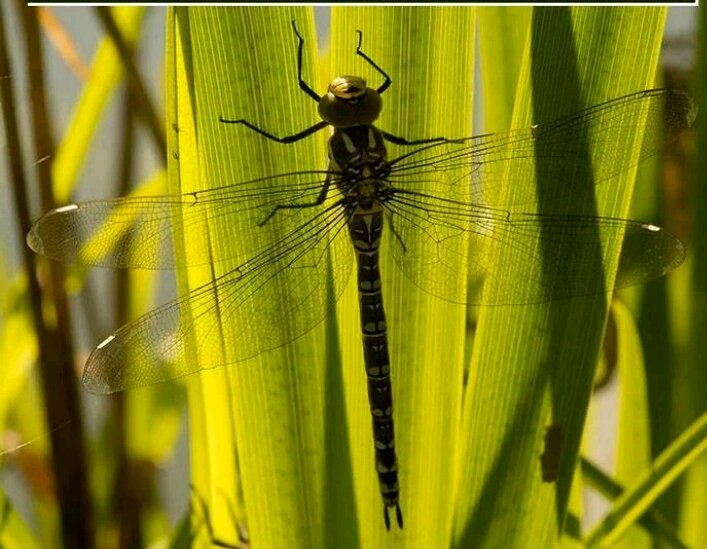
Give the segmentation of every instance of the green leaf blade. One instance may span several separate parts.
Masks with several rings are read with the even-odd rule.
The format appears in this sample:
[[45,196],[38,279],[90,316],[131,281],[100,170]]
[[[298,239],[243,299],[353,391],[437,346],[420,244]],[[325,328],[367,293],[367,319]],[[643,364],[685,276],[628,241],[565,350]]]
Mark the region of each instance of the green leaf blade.
[[[237,523],[246,519],[250,536],[266,547],[288,546],[294,538],[307,547],[322,547],[320,520],[323,510],[320,470],[322,458],[323,352],[319,327],[287,346],[262,354],[253,359],[205,373],[189,382],[191,404],[193,484],[209,508],[215,537],[233,543],[237,540]],[[294,78],[297,41],[290,24],[294,18],[308,43],[305,60],[309,72],[313,67],[313,19],[310,9],[257,9],[196,9],[175,11],[174,30],[178,36],[177,67],[183,62],[184,73],[177,71],[176,123],[179,131],[174,135],[179,161],[172,164],[182,192],[223,186],[273,174],[321,167],[322,155],[315,138],[289,146],[272,143],[242,127],[219,123],[219,118],[244,118],[277,134],[288,134],[312,124],[316,111],[311,99],[303,96]],[[238,237],[239,230],[250,235],[263,212],[243,210],[215,218],[210,235],[194,235],[186,246],[210,246],[215,257],[229,254],[235,246],[246,250],[258,244]],[[221,324],[223,349],[204,349],[196,332],[195,351],[204,362],[239,355],[238,343],[247,341],[238,330],[244,327]],[[209,268],[190,269],[187,277],[191,289],[237,266],[232,262],[215,262],[215,273]],[[259,293],[263,307],[283,299],[275,286]],[[279,319],[282,330],[296,329],[288,307],[282,307]],[[257,238],[273,238],[266,228]]]
[[[352,290],[344,296],[339,307],[346,381],[351,400],[347,405],[353,441],[357,505],[361,526],[361,547],[444,547],[450,537],[454,483],[454,458],[460,406],[466,321],[465,307],[444,302],[412,283],[398,268],[392,257],[393,237],[388,230],[383,238],[381,269],[391,360],[396,437],[400,477],[401,505],[405,520],[404,530],[386,532],[382,520],[382,505],[374,467],[372,438],[365,384],[356,297]],[[438,8],[347,8],[334,11],[332,21],[332,75],[360,73],[373,88],[380,85],[382,78],[355,56],[355,30],[363,31],[363,50],[388,72],[394,82],[383,96],[384,108],[376,127],[409,139],[470,136],[473,93],[474,9]],[[406,245],[425,247],[424,235],[405,234]],[[465,289],[466,269],[463,259],[457,258],[460,291]],[[392,159],[415,148],[389,146],[388,155]]]
[[[553,545],[561,532],[598,354],[603,336],[607,303],[605,295],[532,306],[481,309],[466,403],[464,434],[469,437],[468,470],[462,480],[457,518],[457,547],[482,544],[507,547],[522,546],[544,547]],[[659,10],[616,10],[572,8],[534,9],[531,36],[519,82],[514,127],[520,127],[568,113],[632,91],[651,87],[665,14]],[[546,426],[558,424],[565,435],[558,484],[541,484],[538,459]],[[511,254],[504,254],[499,262],[502,274],[496,274],[504,285],[526,284],[528,264],[514,262]],[[620,202],[612,198],[605,203],[578,205],[584,214],[621,215],[631,190],[628,184]],[[573,205],[556,201],[551,192],[540,196],[542,209],[565,211]],[[637,40],[647,46],[638,60],[631,45]],[[547,188],[569,182],[543,181]],[[626,172],[624,182],[628,182],[633,174]]]

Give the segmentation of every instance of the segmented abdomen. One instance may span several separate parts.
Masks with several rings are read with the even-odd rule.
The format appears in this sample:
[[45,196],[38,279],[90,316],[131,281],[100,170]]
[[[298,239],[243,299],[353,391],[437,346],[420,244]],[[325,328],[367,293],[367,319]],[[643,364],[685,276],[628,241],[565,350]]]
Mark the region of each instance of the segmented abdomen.
[[349,231],[356,251],[358,267],[358,287],[365,365],[367,378],[369,401],[372,417],[376,465],[381,493],[383,499],[386,525],[389,528],[388,507],[395,507],[398,524],[402,528],[402,514],[399,507],[399,489],[393,418],[392,390],[390,376],[390,364],[387,341],[385,314],[383,304],[379,266],[379,250],[383,224],[383,216],[379,209],[375,208],[369,212],[354,214],[349,222]]

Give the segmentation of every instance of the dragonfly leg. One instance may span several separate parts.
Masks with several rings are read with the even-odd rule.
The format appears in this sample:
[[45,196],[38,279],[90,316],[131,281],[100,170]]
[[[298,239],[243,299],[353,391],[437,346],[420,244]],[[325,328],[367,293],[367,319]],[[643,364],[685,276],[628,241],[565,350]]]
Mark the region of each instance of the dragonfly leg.
[[315,133],[328,125],[326,121],[321,121],[314,125],[306,129],[295,134],[283,137],[276,136],[256,126],[250,122],[244,119],[233,120],[231,119],[227,119],[221,116],[218,120],[222,123],[229,124],[240,124],[245,126],[251,130],[273,141],[285,144],[296,142]]
[[[328,125],[326,122],[322,121],[295,134],[283,137],[276,136],[258,127],[252,123],[244,119],[227,119],[220,115],[219,120],[221,123],[234,124],[241,124],[264,137],[277,142],[286,144],[298,141],[322,129]],[[298,83],[300,88],[317,102],[321,101],[321,97],[306,83],[302,77],[302,63],[304,40],[297,28],[294,20],[292,20],[292,27],[298,39],[297,69]]]
[[451,139],[443,137],[430,138],[413,140],[409,140],[389,133],[382,130],[379,130],[385,139],[390,142],[395,144],[404,146],[413,145],[418,145],[436,143],[462,143],[464,139]]
[[291,204],[279,204],[275,206],[271,212],[267,215],[265,219],[258,223],[258,226],[263,226],[280,210],[285,210],[289,209],[292,210],[309,208],[321,205],[326,201],[331,182],[329,177],[327,177],[320,193],[317,197],[315,201],[309,203]]
[[367,55],[361,50],[362,40],[362,31],[357,30],[358,42],[356,50],[356,54],[360,56],[365,60],[383,76],[385,80],[382,85],[378,87],[376,91],[381,94],[392,84],[392,80],[388,74],[380,67]]
[[292,21],[292,27],[298,39],[297,69],[298,81],[299,87],[308,95],[318,102],[321,100],[321,97],[306,83],[302,77],[302,64],[304,41],[296,26],[294,18]]
[[404,254],[407,250],[405,244],[400,234],[397,232],[394,221],[394,214],[390,213],[387,217],[390,227],[392,233],[400,245]]

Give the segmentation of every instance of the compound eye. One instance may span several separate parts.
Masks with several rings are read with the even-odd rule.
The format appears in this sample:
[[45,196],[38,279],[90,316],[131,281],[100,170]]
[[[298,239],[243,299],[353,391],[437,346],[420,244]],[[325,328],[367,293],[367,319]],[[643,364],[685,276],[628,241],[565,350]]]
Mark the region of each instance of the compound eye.
[[366,82],[363,78],[355,76],[341,76],[334,79],[329,86],[328,92],[332,94],[338,99],[345,101],[350,101],[358,99],[362,97],[366,94],[367,88]]
[[359,125],[370,125],[377,119],[381,111],[382,103],[379,93],[374,89],[366,88],[366,82],[363,78],[354,76],[341,76],[334,79],[330,84],[327,93],[321,97],[318,108],[321,118],[326,122],[337,128],[344,128]]

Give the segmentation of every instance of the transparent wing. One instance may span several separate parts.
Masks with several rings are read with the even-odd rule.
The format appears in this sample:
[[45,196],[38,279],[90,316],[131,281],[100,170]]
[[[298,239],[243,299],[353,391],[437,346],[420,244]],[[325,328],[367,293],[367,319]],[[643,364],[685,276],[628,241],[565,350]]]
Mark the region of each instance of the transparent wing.
[[[331,309],[351,272],[352,250],[345,229],[345,213],[337,202],[329,206],[299,210],[302,223],[256,255],[218,278],[120,328],[97,347],[89,357],[83,376],[84,385],[92,392],[109,393],[157,383],[250,358],[264,351],[276,348],[298,338],[318,324]],[[198,360],[184,360],[193,355],[187,352],[190,345],[194,345]],[[283,315],[287,316],[290,322],[282,323]],[[326,265],[329,256],[331,261],[331,270]]]
[[[260,242],[263,230],[258,224],[266,219],[278,204],[313,203],[320,193],[327,175],[325,171],[306,171],[278,175],[239,183],[224,187],[177,195],[118,198],[73,204],[52,210],[36,221],[27,237],[28,244],[35,251],[52,259],[64,262],[73,262],[115,268],[136,268],[157,269],[204,265],[214,261],[208,247],[190,249],[187,258],[177,257],[172,250],[173,241],[187,231],[191,233],[205,231],[223,216],[239,212],[252,212],[252,222],[247,226],[232,226],[234,242]],[[233,246],[219,255],[219,260],[231,259],[245,261],[254,249],[248,246]],[[282,213],[268,220],[268,230],[285,230],[291,221],[287,214]]]
[[[558,183],[546,192],[571,199],[569,212],[578,214],[596,184],[605,182],[658,152],[693,122],[697,111],[692,100],[684,92],[668,90],[647,90],[621,97],[550,122],[506,133],[483,135],[455,142],[424,146],[393,160],[389,180],[395,189],[394,199],[386,204],[393,231],[393,253],[400,268],[421,288],[448,301],[490,305],[532,303],[602,292],[604,282],[600,274],[616,260],[608,251],[624,243],[616,286],[628,286],[660,276],[684,260],[684,246],[675,236],[652,226],[626,220],[569,215],[567,211],[530,214],[526,205],[536,203],[535,166],[542,168],[543,180]],[[490,264],[496,261],[496,248],[509,247],[526,257],[528,285],[523,291],[495,279]],[[473,283],[470,295],[464,295],[466,275],[459,270],[458,264],[469,266]],[[633,149],[636,128],[642,137],[640,150]],[[554,281],[550,288],[543,282]]]
[[[452,302],[489,305],[531,304],[579,296],[593,295],[608,292],[602,274],[606,268],[618,268],[615,287],[626,287],[659,277],[681,264],[685,257],[685,248],[678,238],[659,227],[624,219],[588,216],[535,214],[496,209],[431,196],[413,191],[397,191],[393,200],[384,205],[391,215],[395,237],[391,239],[393,255],[398,266],[418,287],[431,294]],[[497,250],[507,247],[522,258],[524,285],[518,286],[496,276]],[[465,292],[467,276],[463,266],[468,266],[474,281],[467,296]],[[621,256],[618,260],[611,251],[621,245]]]
[[[438,191],[453,197],[461,184],[467,186],[471,176],[471,200],[475,203],[511,210],[534,201],[535,193],[533,173],[536,158],[542,160],[543,173],[547,180],[562,183],[550,190],[556,196],[571,196],[573,201],[581,203],[586,197],[577,194],[578,190],[593,193],[593,185],[604,182],[657,153],[683,130],[692,125],[696,115],[696,107],[691,98],[682,91],[660,89],[641,91],[602,103],[562,118],[525,129],[473,137],[457,142],[427,145],[393,160],[389,180],[396,188],[422,190],[432,183]],[[631,128],[639,128],[642,136],[642,145],[637,158],[632,153],[634,133]],[[509,186],[514,191],[506,196]]]

